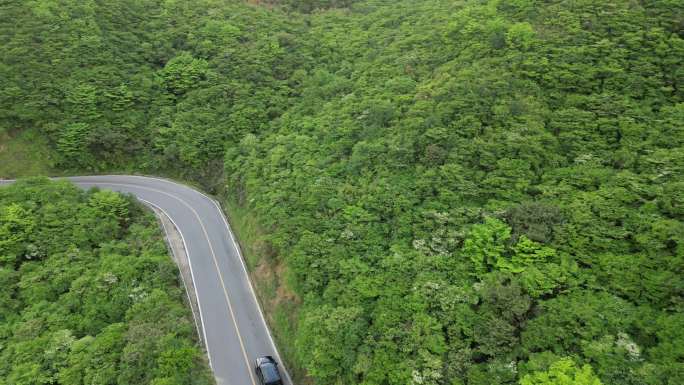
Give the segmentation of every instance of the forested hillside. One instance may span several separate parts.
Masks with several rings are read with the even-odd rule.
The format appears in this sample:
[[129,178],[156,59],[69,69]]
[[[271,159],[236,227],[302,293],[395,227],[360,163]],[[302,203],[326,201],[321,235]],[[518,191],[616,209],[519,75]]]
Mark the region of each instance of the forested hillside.
[[132,199],[107,191],[84,192],[67,182],[50,182],[44,178],[19,181],[8,187],[0,187],[0,385],[58,384],[63,385],[148,384],[161,385],[184,384],[214,384],[207,363],[197,343],[192,315],[182,302],[184,294],[179,286],[177,268],[169,257],[154,215],[145,212]]
[[316,384],[413,385],[500,384],[684,384],[684,43],[684,3],[673,1],[494,1],[412,0],[231,2],[221,1],[42,1],[4,2],[0,11],[0,132],[38,131],[49,143],[57,167],[68,172],[125,170],[181,176],[220,193],[255,217],[268,241],[268,263],[284,269],[288,289],[295,294],[287,306],[290,323],[278,322],[290,363]]

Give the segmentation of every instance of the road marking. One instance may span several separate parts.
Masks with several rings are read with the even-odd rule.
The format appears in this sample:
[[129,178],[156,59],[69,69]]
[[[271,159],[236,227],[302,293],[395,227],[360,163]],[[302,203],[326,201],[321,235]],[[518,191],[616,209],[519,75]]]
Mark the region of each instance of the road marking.
[[269,340],[277,358],[281,365],[282,370],[287,378],[290,384],[293,384],[290,376],[284,365],[285,364],[280,355],[267,323],[251,282],[240,248],[235,240],[233,233],[229,224],[220,205],[216,200],[200,191],[188,185],[164,178],[153,176],[129,175],[120,175],[111,174],[107,175],[99,175],[102,177],[132,177],[142,179],[150,179],[155,180],[169,184],[173,186],[181,186],[201,195],[211,201],[217,208],[220,213],[229,234],[234,247],[237,251],[241,264],[246,275],[250,290],[258,309],[262,323],[266,329]]
[[221,214],[221,216],[227,229],[234,247],[237,250],[242,267],[248,279],[250,291],[254,299],[261,317],[261,320],[267,332],[268,336],[277,358],[282,366],[281,368],[288,380],[289,384],[293,383],[289,374],[284,365],[284,362],[281,358],[272,336],[264,315],[259,304],[259,302],[252,285],[240,248],[235,240],[233,233],[220,205],[215,199],[213,199],[198,191],[202,195],[213,202]]
[[[180,235],[188,260],[188,265],[190,269],[193,285],[194,286],[196,281],[189,255],[189,250],[186,243],[185,238],[180,228],[169,214],[159,206],[151,202],[138,197],[137,199],[149,206],[157,210],[155,213],[159,218],[162,228],[165,233],[168,240],[169,248],[173,254],[176,254],[174,248],[171,244],[169,233],[163,220],[160,216],[159,212],[166,216],[172,223]],[[213,369],[209,348],[206,335],[206,328],[204,324],[203,319],[200,300],[198,299],[196,287],[194,291],[198,307],[200,322],[202,326],[202,333],[204,345],[206,347],[209,360],[209,364],[213,371]],[[191,301],[189,292],[181,271],[181,282],[183,282],[188,300]],[[191,305],[191,310],[193,314],[193,319],[198,330],[199,328],[198,322]],[[178,261],[179,271],[180,273],[180,256],[175,256]]]
[[155,192],[168,196],[180,202],[189,209],[190,209],[198,220],[209,245],[210,250],[223,290],[237,335],[252,384],[257,385],[252,370],[240,332],[232,306],[217,260],[212,244],[205,227],[198,213],[185,201],[173,195],[157,189],[142,186],[120,183],[98,182],[91,182],[87,181],[82,183],[95,185],[132,187]]

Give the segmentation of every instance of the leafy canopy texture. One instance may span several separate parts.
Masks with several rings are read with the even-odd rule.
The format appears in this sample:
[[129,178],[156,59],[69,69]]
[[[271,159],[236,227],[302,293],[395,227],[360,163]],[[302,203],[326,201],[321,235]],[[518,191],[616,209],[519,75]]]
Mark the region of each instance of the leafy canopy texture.
[[168,256],[154,217],[143,211],[133,199],[108,191],[82,191],[67,182],[51,182],[46,179],[28,179],[0,189],[0,385],[58,384],[62,385],[187,384],[212,384],[213,380],[197,342],[191,313],[182,303],[183,293],[178,283],[176,267]]
[[593,374],[591,369],[587,364],[581,368],[577,368],[574,362],[570,359],[564,358],[551,365],[547,372],[540,372],[526,375],[520,382],[520,385],[602,385],[601,381]]
[[[279,280],[265,279],[262,292],[279,296],[270,319],[298,383],[326,385],[490,385],[537,381],[599,381],[605,385],[684,384],[684,46],[683,1],[504,0],[284,0],[278,1],[38,0],[1,2],[0,21],[0,132],[27,130],[46,139],[58,168],[73,172],[128,170],[184,177],[217,192],[259,225],[263,271],[277,271]],[[62,212],[49,209],[38,222],[30,205],[15,199],[1,210],[0,260],[15,267],[0,274],[5,282],[23,282],[20,294],[4,293],[2,301],[49,305],[62,289],[42,289],[19,279],[37,259],[56,251],[71,259],[64,245],[97,244],[110,235],[130,241],[126,223],[108,197],[93,197],[86,211],[106,210],[120,220],[97,221],[84,214],[65,216],[70,230],[61,227]],[[140,369],[131,348],[121,347],[126,326],[104,326],[126,312],[141,314],[154,309],[125,299],[110,312],[87,311],[83,322],[64,324],[82,355],[108,361],[110,352],[124,351],[119,366],[97,366],[84,384],[116,377],[121,384],[161,372]],[[78,274],[80,287],[114,291],[125,276],[111,264],[94,274]],[[57,381],[34,373],[62,373],[48,362],[34,363],[35,354],[25,354],[13,371],[49,384]],[[163,370],[185,346],[146,362]],[[17,335],[35,337],[47,322],[22,324]],[[55,331],[44,339],[57,347],[71,340],[69,335]],[[128,255],[117,242],[92,255]]]

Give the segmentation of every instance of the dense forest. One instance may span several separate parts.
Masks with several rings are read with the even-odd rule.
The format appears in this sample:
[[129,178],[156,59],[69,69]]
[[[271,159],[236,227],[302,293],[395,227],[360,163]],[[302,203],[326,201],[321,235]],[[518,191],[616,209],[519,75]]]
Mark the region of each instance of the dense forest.
[[[516,0],[278,1],[38,0],[2,2],[0,11],[0,132],[12,137],[26,131],[45,139],[55,166],[61,172],[136,171],[174,176],[195,182],[248,210],[266,236],[269,263],[285,266],[284,286],[293,293],[291,318],[284,333],[288,364],[307,372],[304,381],[322,385],[665,384],[684,384],[684,3],[676,0]],[[121,231],[116,252],[136,244],[134,232]],[[77,341],[100,330],[67,326]],[[92,253],[114,253],[109,245]]]
[[51,182],[46,179],[28,179],[0,189],[0,385],[31,385],[48,384],[71,385],[148,384],[155,385],[214,384],[206,360],[197,344],[195,328],[190,311],[183,303],[184,293],[179,285],[177,269],[168,254],[155,218],[131,198],[107,191],[82,191],[68,182]]

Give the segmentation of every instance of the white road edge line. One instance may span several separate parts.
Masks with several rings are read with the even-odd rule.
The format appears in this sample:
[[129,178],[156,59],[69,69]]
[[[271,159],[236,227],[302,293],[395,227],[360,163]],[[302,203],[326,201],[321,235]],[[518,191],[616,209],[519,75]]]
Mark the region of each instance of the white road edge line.
[[[191,275],[193,282],[193,287],[195,284],[195,279],[191,259],[189,256],[189,251],[186,244],[185,239],[180,229],[171,216],[163,209],[159,206],[151,202],[138,197],[138,200],[151,207],[155,208],[169,219],[180,235],[185,251],[188,256],[188,264],[190,268]],[[193,289],[197,303],[202,332],[203,344],[206,349],[210,367],[213,372],[213,368],[204,324],[202,314],[201,305],[198,297],[197,296],[197,290]],[[192,303],[188,289],[184,279],[182,277],[182,272],[180,272],[180,265],[178,265],[181,278],[181,282],[183,283],[187,297],[190,302],[191,310],[196,328],[199,332],[199,324],[197,323],[197,319],[192,311]],[[170,244],[170,240],[169,233],[163,220],[159,218],[161,226],[166,236],[171,253],[176,254],[175,249]],[[176,259],[180,261],[180,257],[176,255]],[[159,217],[159,213],[155,212],[155,215]]]
[[[281,365],[282,370],[285,374],[290,384],[293,384],[290,376],[279,353],[279,351],[275,343],[256,295],[240,248],[234,238],[233,233],[223,211],[219,202],[200,191],[186,184],[163,178],[151,176],[117,174],[107,174],[105,175],[94,175],[105,177],[133,177],[143,179],[152,179],[175,185],[180,185],[200,194],[211,201],[217,208],[220,213],[229,234],[232,242],[238,253],[241,264],[246,275],[250,290],[258,309],[263,324],[267,332],[270,342]],[[206,344],[211,366],[211,360],[209,352],[208,343]],[[200,308],[200,318],[202,318],[202,313]],[[70,177],[63,177],[64,180]],[[203,331],[205,330],[203,321]],[[205,337],[206,342],[206,332],[204,332]],[[174,225],[179,229],[175,222]],[[181,232],[184,244],[185,242]],[[200,306],[198,298],[198,307]],[[195,279],[193,275],[193,283]],[[251,374],[251,366],[250,368],[250,376]],[[87,183],[94,183],[92,182],[84,182]],[[131,185],[135,187],[140,186]],[[173,197],[179,200],[179,198]],[[186,252],[188,252],[186,246]],[[190,261],[190,267],[192,264]],[[191,268],[192,275],[192,266]]]
[[281,365],[281,369],[285,374],[290,384],[293,384],[289,373],[285,367],[284,362],[281,358],[279,351],[272,336],[270,329],[266,321],[257,296],[256,296],[241,250],[234,237],[233,232],[227,220],[219,202],[213,198],[194,188],[185,184],[171,180],[152,176],[130,175],[113,175],[102,175],[100,176],[113,177],[118,177],[127,176],[145,179],[152,179],[175,185],[180,185],[200,194],[213,203],[217,208],[220,213],[226,227],[231,238],[233,244],[238,253],[239,259],[246,275],[250,290],[258,309],[263,324],[267,332],[268,336],[277,358]]
[[111,182],[83,182],[86,183],[96,185],[124,186],[138,188],[145,190],[152,191],[166,195],[180,202],[189,209],[190,209],[198,220],[209,246],[213,259],[223,290],[224,294],[238,338],[246,365],[253,385],[256,385],[256,383],[250,362],[247,356],[246,351],[242,337],[232,306],[218,263],[217,259],[211,240],[201,219],[201,218],[194,208],[181,198],[164,191],[153,188],[131,184]]
[[268,334],[269,339],[274,350],[277,358],[281,365],[282,370],[285,374],[290,384],[294,384],[293,383],[281,357],[270,331],[268,324],[267,324],[258,299],[256,295],[248,272],[239,246],[235,240],[232,230],[226,218],[220,205],[217,201],[198,191],[202,195],[206,197],[212,201],[219,211],[229,234],[234,247],[237,250],[240,262],[246,275],[250,290],[258,309],[262,323]]
[[[167,212],[157,205],[143,199],[137,197],[135,198],[144,203],[155,207],[165,214],[175,226],[181,237],[185,250],[188,255],[188,259],[192,280],[194,285],[196,281],[193,269],[192,268],[192,261],[190,257],[190,252],[185,240],[185,238],[180,228],[170,215]],[[202,332],[204,340],[204,344],[206,348],[210,366],[213,372],[213,369],[208,341],[206,335],[206,327],[205,327],[202,314],[201,303],[197,295],[197,290],[195,290],[195,295],[197,302],[200,315],[200,321],[202,325]],[[17,179],[0,179],[3,182],[15,182]],[[97,184],[108,184],[101,182],[84,182],[82,183]],[[166,230],[162,222],[162,227],[166,234]],[[67,176],[66,178],[56,178],[59,179],[64,179],[69,180]],[[186,295],[189,295],[186,288]],[[162,180],[158,178],[150,178],[154,179]],[[75,184],[79,182],[70,182]],[[139,187],[134,185],[130,185],[134,187]]]

